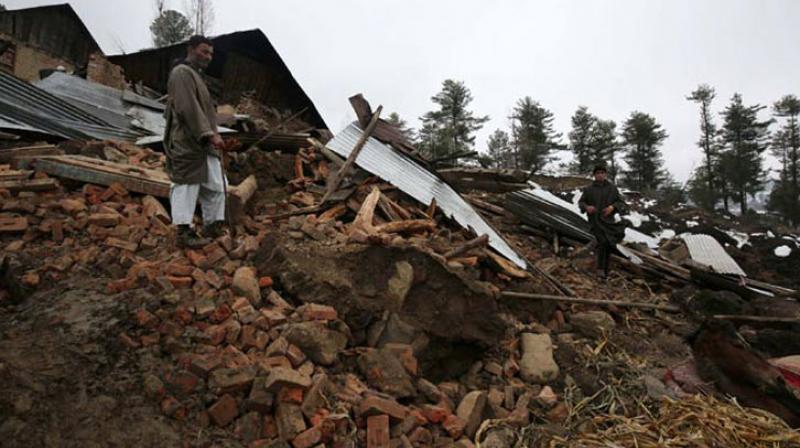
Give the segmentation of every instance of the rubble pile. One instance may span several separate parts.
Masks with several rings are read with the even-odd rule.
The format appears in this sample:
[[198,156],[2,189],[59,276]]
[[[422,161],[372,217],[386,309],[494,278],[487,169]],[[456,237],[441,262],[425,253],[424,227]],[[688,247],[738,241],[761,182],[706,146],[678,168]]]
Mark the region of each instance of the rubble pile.
[[[626,246],[617,261],[622,268],[606,282],[592,277],[591,243],[573,211],[541,188],[519,193],[526,179],[503,174],[498,189],[484,172],[478,182],[460,182],[479,191],[459,195],[415,158],[414,151],[383,127],[382,138],[369,139],[369,151],[402,159],[422,181],[439,184],[436,197],[425,204],[408,185],[347,161],[337,145],[309,138],[292,151],[244,145],[227,154],[229,173],[239,186],[232,186],[228,196],[239,201],[228,233],[200,250],[178,250],[164,200],[168,191],[163,154],[128,143],[98,141],[17,147],[0,168],[0,279],[0,307],[4,316],[25,316],[60,299],[60,285],[102,282],[100,293],[125,311],[110,321],[103,343],[135,378],[125,386],[130,394],[143,397],[187,446],[311,447],[324,446],[555,446],[573,443],[592,447],[610,441],[648,440],[680,413],[709,412],[713,399],[673,403],[701,390],[709,364],[724,376],[720,390],[791,421],[793,406],[777,407],[756,393],[742,397],[736,381],[724,359],[706,349],[711,344],[758,364],[793,352],[775,341],[794,335],[797,312],[794,289],[750,279],[725,283],[725,275],[680,262],[639,241]],[[0,400],[11,423],[0,425],[0,436],[12,435],[34,446],[42,436],[26,423],[45,410],[14,393]],[[752,440],[792,440],[783,424],[765,414]],[[734,322],[758,353],[740,345],[730,331],[696,326],[707,318]],[[705,436],[727,440],[746,428],[739,409],[724,408],[736,425]],[[60,314],[45,321],[63,333],[75,316]],[[770,360],[769,373],[791,374],[792,362]],[[6,366],[0,357],[0,379],[26,385]],[[21,337],[11,322],[0,327],[11,345]],[[720,292],[681,287],[715,280]],[[614,429],[622,423],[636,429],[630,433]],[[683,443],[672,427],[673,443]]]

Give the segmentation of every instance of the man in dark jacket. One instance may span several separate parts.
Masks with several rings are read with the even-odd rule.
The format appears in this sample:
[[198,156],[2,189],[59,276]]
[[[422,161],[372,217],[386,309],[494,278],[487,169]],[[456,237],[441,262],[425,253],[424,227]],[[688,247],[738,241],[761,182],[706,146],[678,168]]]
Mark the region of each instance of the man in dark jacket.
[[224,145],[217,129],[215,106],[201,74],[208,66],[213,56],[212,41],[202,36],[193,36],[189,41],[186,59],[172,69],[168,83],[168,102],[166,112],[166,125],[164,143],[167,160],[166,168],[172,182],[170,196],[173,223],[178,226],[178,246],[198,249],[211,241],[201,237],[191,228],[196,204],[199,198],[203,215],[204,235],[214,237],[221,235],[221,225],[225,217],[225,199],[226,181],[220,161],[220,151]]
[[596,240],[597,268],[598,274],[601,278],[607,278],[609,271],[609,262],[615,247],[624,237],[624,224],[615,220],[616,214],[621,212],[625,205],[616,186],[607,180],[607,172],[605,166],[599,165],[593,169],[594,182],[585,188],[579,202],[580,209],[587,214],[591,230]]

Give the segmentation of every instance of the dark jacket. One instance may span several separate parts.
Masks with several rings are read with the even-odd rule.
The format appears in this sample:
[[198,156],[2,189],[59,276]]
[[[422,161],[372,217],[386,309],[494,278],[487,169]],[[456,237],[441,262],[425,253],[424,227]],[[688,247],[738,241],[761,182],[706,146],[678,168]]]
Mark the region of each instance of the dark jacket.
[[168,94],[169,98],[165,114],[166,120],[164,143],[167,160],[166,168],[172,182],[179,184],[200,184],[207,180],[207,171],[206,158],[208,154],[220,158],[219,152],[210,144],[210,138],[217,132],[216,111],[210,94],[199,72],[189,65],[184,63],[178,65],[171,71],[168,83]]
[[[594,182],[585,188],[579,202],[580,211],[586,212],[587,206],[594,206],[596,209],[595,213],[588,215],[588,219],[592,232],[597,239],[599,243],[607,242],[614,245],[620,242],[624,237],[625,228],[623,222],[615,223],[615,215],[623,211],[625,205],[616,186],[607,180],[602,183]],[[603,216],[603,210],[610,205],[614,207],[614,211],[609,216]]]

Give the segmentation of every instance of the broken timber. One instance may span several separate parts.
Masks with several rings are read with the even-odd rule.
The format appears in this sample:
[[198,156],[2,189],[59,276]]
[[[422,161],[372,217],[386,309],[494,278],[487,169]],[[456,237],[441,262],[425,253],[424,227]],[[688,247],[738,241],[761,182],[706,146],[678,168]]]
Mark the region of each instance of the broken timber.
[[631,308],[650,309],[676,313],[682,311],[676,306],[672,305],[654,304],[638,302],[630,302],[615,300],[592,299],[584,298],[557,296],[541,294],[525,293],[505,291],[501,293],[501,298],[516,299],[523,299],[544,300],[571,303],[576,303],[598,305],[624,307]]
[[44,156],[35,158],[36,169],[58,177],[107,186],[118,182],[129,191],[161,197],[169,197],[170,181],[164,172],[82,156]]
[[56,180],[51,178],[45,178],[43,179],[24,179],[16,180],[0,181],[0,190],[7,190],[11,192],[28,191],[43,191],[55,189],[59,186]]
[[342,179],[350,168],[355,162],[359,154],[369,139],[378,122],[378,120],[382,111],[382,106],[379,106],[363,133],[348,156],[344,164],[334,175],[328,184],[326,192],[321,201],[324,204],[334,192],[337,190]]

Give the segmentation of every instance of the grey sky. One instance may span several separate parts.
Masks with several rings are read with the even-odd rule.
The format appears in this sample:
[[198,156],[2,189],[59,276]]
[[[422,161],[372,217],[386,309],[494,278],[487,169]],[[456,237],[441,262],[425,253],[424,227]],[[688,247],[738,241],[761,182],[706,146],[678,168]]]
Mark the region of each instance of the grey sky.
[[[417,118],[432,107],[430,100],[446,77],[464,81],[474,94],[473,111],[493,118],[478,136],[478,149],[484,149],[487,135],[496,128],[507,129],[510,111],[517,99],[527,94],[555,113],[557,130],[567,133],[571,114],[582,104],[601,117],[621,121],[634,109],[653,114],[670,135],[663,149],[668,169],[682,182],[701,157],[695,145],[699,129],[697,107],[683,98],[702,81],[717,88],[716,112],[722,110],[734,92],[742,92],[746,103],[770,104],[786,93],[800,94],[800,28],[795,24],[800,15],[800,2],[792,0],[643,0],[461,1],[315,0],[293,1],[217,0],[214,34],[261,27],[335,132],[354,118],[346,98],[361,91],[373,104],[398,113],[417,127]],[[155,12],[151,0],[72,0],[72,4],[107,53],[130,52],[150,45],[149,24]],[[10,9],[64,1],[5,0]],[[181,9],[183,0],[167,0],[170,6]]]

